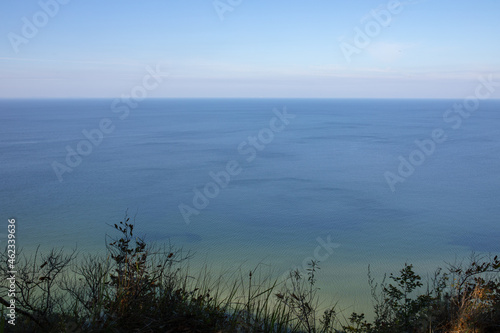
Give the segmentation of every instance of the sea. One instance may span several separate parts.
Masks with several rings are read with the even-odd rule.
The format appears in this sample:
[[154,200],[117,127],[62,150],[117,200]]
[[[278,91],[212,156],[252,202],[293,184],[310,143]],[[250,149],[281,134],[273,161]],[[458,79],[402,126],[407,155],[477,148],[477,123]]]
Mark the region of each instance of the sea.
[[151,243],[168,244],[192,253],[192,270],[207,266],[211,271],[245,275],[256,269],[268,270],[273,276],[280,277],[295,269],[306,275],[310,260],[318,260],[317,283],[323,303],[333,303],[347,315],[353,311],[369,313],[371,306],[368,270],[379,283],[385,274],[396,273],[408,262],[426,283],[435,269],[465,260],[472,255],[499,254],[500,245],[500,100],[475,101],[446,99],[149,99],[141,100],[104,99],[0,99],[0,246],[7,246],[8,220],[16,219],[16,247],[29,255],[37,249],[47,251],[54,247],[86,253],[105,253],[107,239],[117,235],[113,226],[128,216],[134,224],[134,232]]

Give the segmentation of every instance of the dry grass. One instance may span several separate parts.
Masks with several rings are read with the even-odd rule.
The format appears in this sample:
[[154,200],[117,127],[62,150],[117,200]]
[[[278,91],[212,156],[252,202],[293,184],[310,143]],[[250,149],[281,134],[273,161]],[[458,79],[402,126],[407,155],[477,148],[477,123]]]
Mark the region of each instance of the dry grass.
[[[13,327],[0,320],[0,332],[158,332],[260,332],[359,333],[443,332],[478,333],[500,332],[500,261],[497,257],[480,260],[476,258],[466,267],[450,267],[448,274],[437,273],[432,283],[420,294],[423,284],[411,265],[405,265],[398,275],[390,275],[391,284],[382,283],[378,285],[369,277],[377,319],[369,324],[362,314],[353,314],[349,317],[335,312],[334,305],[320,314],[318,291],[315,284],[319,267],[317,262],[311,262],[306,276],[292,271],[287,281],[279,281],[259,266],[250,271],[213,276],[208,268],[192,276],[186,263],[191,255],[171,246],[161,247],[150,246],[134,234],[134,226],[127,217],[122,222],[113,225],[119,237],[107,237],[108,257],[87,256],[79,260],[74,252],[66,256],[62,251],[53,250],[46,254],[36,252],[34,256],[19,256],[16,301],[18,312],[17,326]],[[0,292],[6,296],[8,275],[5,263],[0,269]],[[0,260],[8,260],[7,254],[2,254]],[[1,304],[8,304],[4,298],[0,297]],[[449,275],[454,277],[449,285]]]

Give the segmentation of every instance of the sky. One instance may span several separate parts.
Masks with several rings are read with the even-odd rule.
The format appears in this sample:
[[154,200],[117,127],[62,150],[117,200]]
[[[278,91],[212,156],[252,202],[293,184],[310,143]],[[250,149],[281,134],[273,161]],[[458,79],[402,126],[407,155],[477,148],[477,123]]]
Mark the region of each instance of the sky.
[[[473,93],[480,77],[488,77],[495,82],[500,82],[500,0],[461,1],[453,0],[221,0],[38,0],[3,0],[0,4],[0,98],[60,98],[115,97],[126,95],[177,98],[195,97],[308,98],[465,98]],[[491,96],[500,98],[500,83]]]

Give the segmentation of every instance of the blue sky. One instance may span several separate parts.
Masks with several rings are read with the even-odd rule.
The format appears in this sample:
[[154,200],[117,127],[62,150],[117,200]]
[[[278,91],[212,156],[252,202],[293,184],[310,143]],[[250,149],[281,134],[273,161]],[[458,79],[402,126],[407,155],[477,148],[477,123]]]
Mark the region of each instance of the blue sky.
[[[219,5],[229,10],[217,12],[213,0],[108,0],[104,1],[88,0],[3,0],[0,5],[0,97],[115,97],[128,93],[142,82],[147,72],[146,65],[168,74],[157,87],[148,91],[148,97],[299,97],[464,98],[473,92],[479,75],[493,75],[494,81],[500,81],[500,0],[465,1],[447,0],[401,0],[399,7],[391,7],[394,0],[368,0],[358,1],[336,0],[220,0]],[[355,38],[359,30],[364,34],[371,26],[365,44],[356,43]],[[356,53],[345,53],[345,44],[355,47]],[[35,24],[36,32],[25,28],[26,24]],[[500,98],[500,86],[492,97]],[[373,13],[379,16],[378,22]]]

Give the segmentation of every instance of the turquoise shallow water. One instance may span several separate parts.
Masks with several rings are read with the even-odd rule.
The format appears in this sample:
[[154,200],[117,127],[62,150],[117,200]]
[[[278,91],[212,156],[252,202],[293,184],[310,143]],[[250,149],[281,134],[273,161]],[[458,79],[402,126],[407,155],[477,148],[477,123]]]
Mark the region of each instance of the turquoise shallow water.
[[[402,100],[200,99],[146,100],[127,110],[124,103],[114,108],[112,100],[0,100],[0,218],[5,221],[0,241],[5,242],[8,218],[16,217],[18,244],[29,249],[39,244],[47,248],[54,246],[75,247],[85,252],[104,248],[104,235],[113,231],[108,225],[119,221],[127,210],[136,218],[137,228],[151,241],[172,243],[197,252],[192,266],[210,263],[213,267],[246,268],[261,263],[272,266],[277,276],[311,258],[321,257],[319,283],[325,295],[363,309],[368,305],[367,267],[370,263],[375,274],[396,271],[408,260],[423,272],[471,252],[500,252],[499,198],[500,190],[500,128],[499,101],[482,101],[478,110],[458,124],[456,118],[443,117],[457,100]],[[398,176],[399,156],[417,162],[411,175],[394,184],[394,193],[385,178],[386,171]],[[447,140],[426,147],[432,154],[418,153],[415,141],[428,142],[434,129],[440,129]],[[234,174],[227,178],[220,173],[228,171],[228,162]],[[330,246],[317,248],[330,237]],[[191,208],[183,215],[178,206]]]

